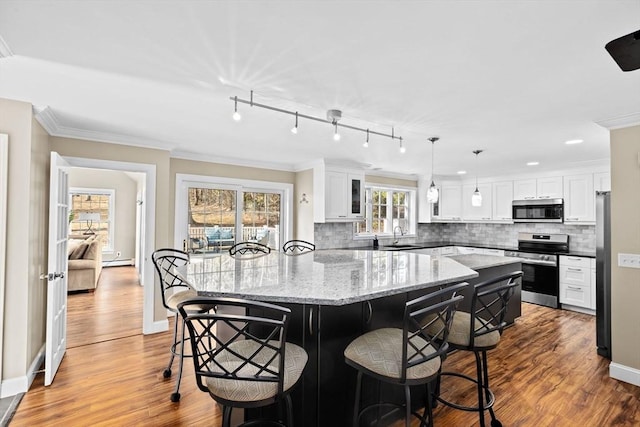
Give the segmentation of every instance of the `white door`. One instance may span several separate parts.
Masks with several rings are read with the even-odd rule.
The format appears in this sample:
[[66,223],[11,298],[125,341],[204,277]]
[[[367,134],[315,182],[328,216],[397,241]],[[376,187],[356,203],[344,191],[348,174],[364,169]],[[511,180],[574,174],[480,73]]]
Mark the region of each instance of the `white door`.
[[64,356],[66,349],[67,289],[67,274],[68,270],[67,249],[68,219],[68,174],[66,170],[67,162],[55,152],[51,152],[50,184],[49,233],[47,288],[47,313],[46,336],[45,371],[44,385],[47,386],[51,384]]

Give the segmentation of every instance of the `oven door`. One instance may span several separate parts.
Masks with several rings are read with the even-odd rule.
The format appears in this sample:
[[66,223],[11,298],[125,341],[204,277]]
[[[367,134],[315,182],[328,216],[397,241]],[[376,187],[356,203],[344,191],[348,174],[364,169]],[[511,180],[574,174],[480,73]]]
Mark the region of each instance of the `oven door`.
[[522,265],[523,276],[522,279],[522,300],[524,301],[556,308],[558,307],[559,283],[558,270],[557,265],[544,264],[523,260]]

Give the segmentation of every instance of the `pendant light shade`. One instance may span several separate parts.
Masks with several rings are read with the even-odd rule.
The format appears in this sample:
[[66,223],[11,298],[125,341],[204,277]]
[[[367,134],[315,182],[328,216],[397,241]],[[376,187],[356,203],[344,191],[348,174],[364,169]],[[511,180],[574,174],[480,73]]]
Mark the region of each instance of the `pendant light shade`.
[[438,136],[427,139],[432,142],[432,156],[431,158],[432,162],[431,169],[432,179],[431,183],[427,192],[427,199],[428,203],[438,203],[439,193],[437,188],[435,185],[433,177],[434,175],[434,148],[435,142],[439,140]]
[[478,154],[479,154],[484,150],[474,150],[473,152],[476,156],[476,187],[471,200],[472,206],[477,207],[481,207],[482,205],[482,196],[478,188],[478,173],[477,162]]

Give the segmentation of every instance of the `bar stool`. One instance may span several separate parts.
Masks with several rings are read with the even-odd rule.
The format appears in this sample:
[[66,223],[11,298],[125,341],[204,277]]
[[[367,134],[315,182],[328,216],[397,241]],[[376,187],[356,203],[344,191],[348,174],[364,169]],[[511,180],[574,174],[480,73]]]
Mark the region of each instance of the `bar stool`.
[[[163,378],[169,378],[172,374],[172,366],[175,356],[179,356],[179,369],[175,389],[170,398],[172,402],[178,402],[180,399],[179,389],[183,370],[183,357],[191,357],[184,354],[184,347],[185,333],[184,322],[179,320],[177,307],[180,302],[197,296],[197,292],[190,287],[175,273],[175,268],[188,264],[190,260],[188,253],[183,251],[171,248],[163,248],[153,252],[152,259],[160,280],[160,289],[162,298],[163,306],[168,310],[174,314],[174,327],[172,344],[170,348],[171,354],[168,365],[163,372]],[[178,338],[178,326],[179,322],[181,326],[180,331],[180,338]],[[179,350],[176,348],[180,346]]]
[[280,426],[293,426],[293,411],[290,393],[301,377],[308,359],[306,350],[285,340],[291,311],[287,308],[267,303],[234,298],[221,298],[197,298],[179,303],[178,309],[189,331],[197,385],[200,390],[208,392],[211,398],[223,406],[223,427],[230,426],[232,408],[256,408],[283,402],[286,408],[286,425],[280,420],[251,420],[241,425],[270,424]]
[[[409,427],[412,413],[421,420],[421,425],[433,426],[430,392],[432,384],[439,376],[442,360],[449,347],[447,341],[449,330],[457,304],[464,298],[456,293],[467,287],[468,283],[462,283],[419,297],[405,304],[403,328],[384,328],[371,331],[353,340],[346,348],[344,352],[346,363],[358,370],[353,421],[353,427],[357,427],[364,412],[374,407],[391,406],[405,409],[405,426]],[[383,402],[375,403],[360,410],[361,387],[363,374],[385,383],[404,386],[405,405]],[[422,415],[412,412],[410,386],[426,385],[427,389],[426,405]]]
[[288,241],[283,245],[282,250],[283,248],[283,253],[292,255],[306,253],[311,251],[315,251],[315,244],[302,240],[294,239]]
[[[519,280],[522,276],[522,271],[518,271],[494,278],[475,285],[472,299],[470,312],[458,311],[454,314],[453,320],[449,333],[449,342],[451,349],[473,352],[476,360],[476,378],[459,373],[451,372],[442,372],[440,377],[453,376],[469,380],[477,385],[478,405],[473,407],[465,406],[444,399],[437,393],[436,399],[446,405],[460,410],[478,412],[481,427],[485,427],[484,411],[489,411],[491,418],[491,427],[502,427],[501,422],[497,419],[493,408],[495,397],[489,386],[489,381],[487,359],[487,351],[497,347],[503,330],[506,324],[504,319],[509,300],[514,293],[516,286],[520,285]],[[438,381],[438,392],[442,381]]]

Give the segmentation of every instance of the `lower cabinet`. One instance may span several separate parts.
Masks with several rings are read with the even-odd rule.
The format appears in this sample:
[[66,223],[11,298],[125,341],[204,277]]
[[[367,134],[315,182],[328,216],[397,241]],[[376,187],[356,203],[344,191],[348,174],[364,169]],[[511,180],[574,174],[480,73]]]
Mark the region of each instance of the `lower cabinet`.
[[595,310],[595,283],[592,278],[591,258],[568,256],[560,256],[559,281],[560,294],[559,299],[561,304],[591,310]]

